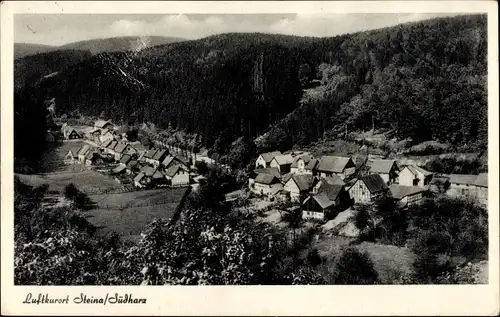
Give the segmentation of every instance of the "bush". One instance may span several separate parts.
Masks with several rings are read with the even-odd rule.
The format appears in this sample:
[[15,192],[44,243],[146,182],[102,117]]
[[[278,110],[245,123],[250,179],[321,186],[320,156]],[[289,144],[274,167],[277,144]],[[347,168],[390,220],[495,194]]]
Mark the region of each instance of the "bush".
[[360,284],[365,285],[376,284],[378,281],[378,273],[375,271],[373,263],[366,252],[362,253],[355,248],[351,247],[344,250],[336,264],[336,271],[334,275],[334,280],[335,284],[348,285],[356,285]]
[[73,183],[69,183],[71,184],[66,185],[64,191],[65,197],[69,199],[72,199],[76,197],[79,192],[79,191]]
[[319,251],[315,248],[311,249],[310,249],[307,256],[307,260],[311,266],[316,267],[322,263],[323,261],[322,257],[320,256]]

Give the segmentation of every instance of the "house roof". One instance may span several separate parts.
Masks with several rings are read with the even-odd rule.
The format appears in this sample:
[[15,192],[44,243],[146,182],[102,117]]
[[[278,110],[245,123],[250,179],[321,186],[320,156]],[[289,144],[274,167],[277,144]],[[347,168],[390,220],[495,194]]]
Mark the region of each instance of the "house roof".
[[91,149],[87,151],[84,155],[86,159],[92,159],[96,153],[94,149]]
[[170,155],[166,156],[165,159],[161,162],[161,166],[162,165],[166,167],[169,167],[170,163],[174,161],[174,157]]
[[128,162],[127,167],[127,168],[131,168],[137,165],[138,163],[138,161],[136,160],[132,160]]
[[156,171],[157,170],[153,167],[146,165],[147,166],[143,166],[141,170],[145,175],[146,176],[150,177],[153,176],[153,175]]
[[420,193],[425,191],[425,189],[420,187],[414,186],[406,186],[397,184],[393,184],[389,187],[392,197],[398,200],[400,200],[407,196],[410,196],[415,194]]
[[126,149],[127,145],[127,144],[122,142],[118,142],[118,143],[115,148],[114,151],[118,153],[121,153]]
[[417,175],[419,173],[424,175],[424,177],[434,174],[430,172],[425,170],[420,167],[413,165],[407,165],[406,167],[415,175]]
[[372,173],[376,173],[389,174],[396,162],[395,160],[373,160],[373,161],[370,165],[370,172]]
[[104,120],[97,120],[94,122],[94,126],[99,128],[103,128],[106,124],[111,124],[111,122]]
[[117,141],[113,140],[111,141],[113,142],[110,142],[107,148],[107,149],[112,150],[114,150],[118,143]]
[[309,163],[309,161],[313,159],[312,155],[311,155],[307,153],[306,154],[302,154],[295,157],[291,165],[291,167],[298,167],[298,161],[303,159],[305,166]]
[[488,174],[486,173],[482,173],[477,176],[475,184],[477,186],[484,187],[488,187]]
[[284,184],[290,180],[290,179],[294,174],[290,172],[288,173],[284,175],[283,175],[282,179],[282,183]]
[[300,191],[305,191],[311,189],[311,188],[313,185],[314,181],[314,177],[311,175],[292,175],[291,178],[297,185]]
[[113,140],[111,139],[107,139],[109,140],[105,140],[101,145],[102,147],[106,148],[110,145]]
[[319,162],[319,160],[314,158],[310,160],[305,167],[306,170],[312,170],[316,167]]
[[360,181],[364,182],[367,188],[370,192],[371,193],[375,193],[384,190],[388,189],[388,188],[386,184],[379,174],[372,174],[370,175],[366,175],[359,178],[359,182]]
[[261,169],[256,169],[253,171],[257,174],[266,174],[274,176],[278,178],[281,176],[277,168],[259,168]]
[[276,155],[274,158],[279,165],[288,165],[292,164],[294,159],[292,155],[288,154],[284,155]]
[[93,134],[97,132],[101,133],[101,129],[99,128],[95,128],[93,129],[88,133]]
[[345,185],[345,183],[340,177],[340,176],[334,174],[334,175],[326,177],[322,177],[321,180],[322,183],[333,185]]
[[274,152],[269,152],[260,154],[263,158],[266,163],[270,163],[275,156],[283,154],[281,152],[277,151],[272,151]]
[[335,201],[335,200],[338,196],[344,187],[343,185],[333,184],[323,184],[319,189],[318,193],[322,193],[326,195],[330,200]]
[[111,131],[110,130],[106,128],[107,129],[102,129],[101,132],[102,136],[103,135],[107,133],[111,133]]
[[153,155],[152,159],[156,160],[158,161],[163,159],[163,158],[167,153],[168,152],[164,149],[158,149],[154,155]]
[[259,183],[269,185],[278,179],[276,177],[268,174],[258,174],[254,181],[255,183]]
[[283,189],[283,187],[280,183],[279,185],[272,187],[269,192],[270,195],[276,195],[277,193],[282,191]]
[[177,165],[169,167],[165,173],[167,176],[172,177],[176,175],[179,170],[184,170],[185,172],[185,168],[180,165]]
[[351,160],[352,159],[348,157],[328,156],[324,156],[320,158],[317,168],[318,171],[321,171],[337,173],[342,173],[346,167],[347,165]]
[[85,153],[89,150],[90,146],[86,144],[84,145],[78,149],[77,153],[75,154],[80,155],[85,155]]
[[[325,193],[321,193],[313,196],[310,196],[310,199],[312,199],[316,201],[321,208],[325,209],[335,204]],[[307,198],[304,202],[304,203],[309,200]]]
[[477,175],[456,174],[455,174],[450,174],[448,175],[450,183],[458,184],[471,185],[476,185]]
[[137,182],[141,180],[145,175],[143,172],[140,172],[134,179],[134,181],[138,181]]
[[433,176],[432,180],[430,182],[431,185],[437,185],[442,184],[449,183],[449,178],[448,176],[440,175],[435,175],[437,176]]
[[120,165],[118,166],[111,171],[114,173],[119,173],[123,171],[123,169],[124,171],[126,167],[124,165]]
[[149,150],[145,153],[144,157],[146,158],[153,159],[154,156],[157,151],[157,149],[153,148]]
[[131,159],[131,156],[127,154],[126,154],[122,156],[119,162],[123,164],[127,164]]

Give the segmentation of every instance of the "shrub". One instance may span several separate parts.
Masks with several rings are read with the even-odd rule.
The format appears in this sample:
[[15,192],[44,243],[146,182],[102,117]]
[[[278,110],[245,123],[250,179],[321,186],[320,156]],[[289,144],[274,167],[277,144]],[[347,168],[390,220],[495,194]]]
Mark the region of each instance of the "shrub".
[[71,183],[65,186],[65,188],[64,193],[66,198],[71,199],[75,198],[79,192],[75,185],[72,183]]
[[355,248],[351,247],[347,247],[343,252],[335,265],[336,271],[334,274],[334,280],[335,284],[349,285],[364,284],[362,285],[371,284],[376,284],[378,281],[378,273],[375,271],[373,263],[366,252],[362,253]]

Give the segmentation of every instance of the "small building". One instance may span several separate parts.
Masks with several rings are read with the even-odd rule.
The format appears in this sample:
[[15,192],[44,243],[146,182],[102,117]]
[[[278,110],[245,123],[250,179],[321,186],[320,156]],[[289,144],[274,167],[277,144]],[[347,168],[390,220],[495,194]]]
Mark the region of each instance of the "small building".
[[156,168],[149,166],[143,166],[140,173],[134,178],[134,185],[141,188],[146,187],[151,187],[162,184],[166,180],[164,174]]
[[283,190],[289,193],[290,200],[292,201],[299,202],[307,196],[312,189],[316,183],[316,178],[311,175],[303,175],[293,174],[283,180],[284,184]]
[[154,156],[158,150],[159,149],[153,148],[152,148],[148,150],[141,156],[141,160],[149,164],[154,164],[154,159],[153,161]]
[[138,161],[136,160],[132,160],[128,162],[126,166],[126,171],[128,175],[135,173],[133,174],[140,172],[141,167]]
[[280,174],[284,174],[290,172],[291,168],[291,164],[293,163],[294,159],[292,155],[288,154],[284,155],[277,155],[271,160],[270,167],[272,168],[276,168],[279,170]]
[[66,125],[64,125],[61,130],[62,130],[62,134],[64,139],[69,140],[80,139],[81,137],[81,136],[73,127]]
[[259,174],[255,179],[253,188],[250,189],[255,193],[255,194],[269,197],[276,189],[280,189],[283,187],[278,178],[274,176],[266,174]]
[[402,168],[398,178],[398,182],[400,185],[411,186],[416,186],[425,187],[429,185],[434,174],[419,167],[414,165],[408,165]]
[[72,150],[69,150],[65,156],[64,159],[64,163],[67,164],[73,164],[78,158],[77,154]]
[[307,153],[305,154],[299,155],[295,157],[291,165],[291,172],[295,174],[306,174],[306,167],[309,162],[313,159],[312,155],[311,155]]
[[169,154],[167,150],[163,149],[158,149],[153,155],[153,156],[150,160],[153,165],[158,167],[159,165],[160,167],[160,163],[164,161],[164,160],[168,155]]
[[118,142],[114,140],[111,140],[111,141],[104,150],[105,153],[108,153],[113,155],[114,157],[115,153],[115,149],[118,144]]
[[188,169],[181,165],[174,165],[176,166],[171,166],[165,173],[165,177],[169,182],[172,187],[180,187],[189,186],[190,182],[190,177]]
[[281,176],[278,169],[276,168],[257,168],[259,169],[255,169],[252,173],[250,173],[248,182],[250,190],[251,189],[252,189],[256,177],[260,174],[265,174],[273,176],[279,179],[281,178]]
[[314,158],[310,160],[305,167],[304,171],[304,175],[305,174],[316,176],[317,172],[316,171],[317,166],[319,162],[319,160]]
[[160,165],[162,169],[167,170],[173,166],[179,165],[183,167],[184,169],[189,170],[188,163],[179,156],[178,155],[172,156],[173,155],[168,155],[162,160]]
[[397,206],[401,208],[410,207],[416,204],[420,203],[426,190],[427,189],[417,186],[408,186],[396,184],[392,184],[389,188],[392,199],[396,202]]
[[446,193],[449,197],[465,197],[474,198],[483,203],[487,202],[488,191],[487,188],[487,173],[477,175],[455,174],[448,174],[450,185]]
[[354,203],[368,203],[388,194],[389,188],[380,175],[376,174],[372,174],[363,176],[354,181],[353,185],[349,189],[349,196],[353,199]]
[[282,153],[278,151],[272,151],[274,152],[269,152],[260,154],[257,159],[256,162],[256,168],[266,168],[270,167],[270,164],[273,158],[278,155],[281,155]]
[[76,157],[80,163],[85,164],[86,160],[86,155],[89,151],[93,152],[94,151],[92,147],[89,145],[85,144],[77,151],[76,156]]
[[372,161],[369,167],[369,174],[379,174],[385,182],[389,185],[393,183],[397,183],[398,181],[399,168],[395,160],[386,160],[378,159]]
[[126,166],[121,164],[119,165],[113,169],[111,170],[112,174],[117,175],[124,173],[126,173]]
[[89,140],[96,143],[100,143],[101,129],[96,128],[96,129],[91,130],[88,134],[88,136]]
[[442,175],[433,175],[433,176],[429,184],[429,190],[434,193],[437,194],[441,194],[446,193],[450,185],[449,178],[448,176]]
[[94,127],[98,129],[103,129],[114,130],[114,126],[110,121],[102,120],[96,120],[94,123]]
[[107,129],[102,129],[99,137],[100,143],[103,143],[109,140],[114,140],[115,138],[115,136],[111,130]]
[[325,177],[334,175],[338,175],[343,179],[353,174],[354,174],[356,166],[352,159],[350,157],[328,156],[324,156],[320,158],[316,168],[317,175],[321,177]]
[[121,142],[117,142],[117,144],[113,150],[113,153],[115,157],[115,160],[119,161],[124,154],[128,154],[131,147],[129,144]]
[[345,186],[345,182],[337,175],[334,175],[329,177],[325,177],[319,178],[319,179],[316,185],[313,187],[312,191],[313,193],[317,193],[320,187],[324,186],[325,185],[340,185]]
[[132,157],[130,155],[126,154],[122,156],[119,161],[120,165],[124,166],[128,166],[127,165],[132,159]]
[[325,183],[311,195],[305,199],[302,205],[302,215],[303,219],[315,219],[324,220],[330,217],[335,217],[338,213],[346,208],[350,205],[350,198],[348,193],[343,185]]

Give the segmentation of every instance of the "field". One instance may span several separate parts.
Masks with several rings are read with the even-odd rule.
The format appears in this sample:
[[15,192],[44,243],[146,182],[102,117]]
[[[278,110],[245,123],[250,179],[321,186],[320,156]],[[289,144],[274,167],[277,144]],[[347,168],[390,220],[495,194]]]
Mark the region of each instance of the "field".
[[171,218],[183,195],[187,189],[157,189],[153,190],[130,192],[117,194],[99,195],[90,196],[91,200],[97,204],[97,208],[86,212],[89,221],[106,232],[113,231],[121,235],[124,239],[131,240],[137,240],[140,234],[148,224],[156,218]]
[[96,194],[101,194],[109,191],[122,190],[123,186],[111,178],[107,176],[98,173],[94,171],[87,170],[80,172],[62,172],[46,174],[38,174],[32,175],[16,174],[23,182],[33,186],[38,186],[44,184],[49,185],[49,190],[61,193],[64,191],[64,187],[69,184],[72,183],[81,191],[89,195]]
[[[385,245],[368,242],[364,242],[353,246],[362,252],[367,252],[374,264],[375,269],[379,275],[380,282],[384,284],[390,284],[402,274],[411,271],[411,266],[415,256],[410,249],[389,245]],[[325,258],[331,270],[333,268],[337,256],[341,254],[341,249],[348,246],[353,239],[339,236],[334,236],[323,240],[312,246],[318,249],[321,256]]]

